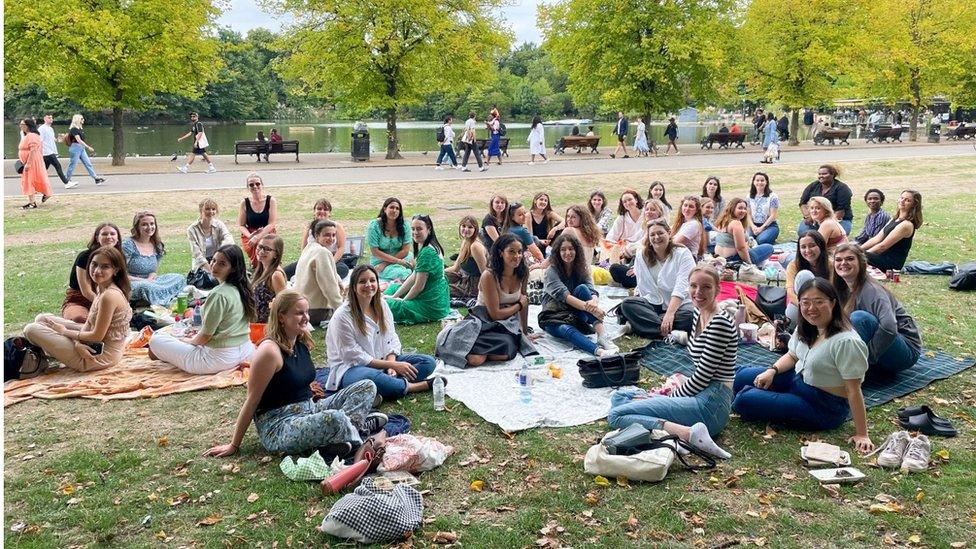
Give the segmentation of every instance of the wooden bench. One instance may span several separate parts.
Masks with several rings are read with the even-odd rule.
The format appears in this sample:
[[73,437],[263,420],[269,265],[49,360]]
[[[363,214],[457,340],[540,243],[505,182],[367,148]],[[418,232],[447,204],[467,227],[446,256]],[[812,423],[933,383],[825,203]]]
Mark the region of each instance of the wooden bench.
[[[503,156],[507,157],[509,156],[507,151],[510,141],[510,137],[499,137],[499,148]],[[475,141],[478,145],[481,151],[483,156],[487,157],[488,144],[490,140],[485,138],[476,138]],[[458,143],[458,151],[463,152],[463,147],[462,149],[460,140]]]
[[734,133],[728,132],[715,132],[702,139],[701,143],[701,149],[712,149],[714,144],[719,144],[719,148],[729,149],[732,144],[737,148],[744,148],[744,142],[746,135],[743,131]]
[[850,145],[848,139],[852,130],[824,129],[816,134],[813,139],[815,145],[822,145],[828,142],[831,146],[835,145],[835,141],[837,141],[842,145]]
[[259,155],[264,154],[295,153],[296,162],[299,162],[299,141],[295,140],[289,140],[278,143],[263,143],[256,141],[235,141],[235,164],[239,163],[237,157],[240,154],[252,155],[251,154]]
[[947,130],[946,136],[947,140],[954,140],[965,139],[967,140],[976,137],[976,126],[958,126],[958,127]]
[[598,147],[600,136],[593,136],[572,135],[561,137],[557,142],[554,149],[554,154],[564,154],[567,147],[576,149],[577,154],[581,153],[585,147],[590,147],[590,154],[599,154]]
[[869,132],[866,137],[868,143],[887,143],[896,141],[901,142],[900,135],[907,129],[901,127],[897,128],[885,127],[878,127],[873,132]]

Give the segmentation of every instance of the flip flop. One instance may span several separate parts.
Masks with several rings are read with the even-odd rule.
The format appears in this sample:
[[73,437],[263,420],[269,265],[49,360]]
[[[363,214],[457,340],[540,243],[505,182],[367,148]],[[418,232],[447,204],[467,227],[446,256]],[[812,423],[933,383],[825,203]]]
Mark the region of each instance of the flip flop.
[[897,413],[899,420],[907,421],[910,417],[923,414],[930,414],[931,420],[933,424],[940,424],[951,427],[952,425],[950,421],[935,414],[928,405],[922,405],[898,409]]
[[44,203],[50,199],[54,195],[46,195],[42,196],[42,203]]
[[951,424],[936,423],[932,422],[931,409],[929,413],[925,413],[912,416],[906,419],[899,418],[899,424],[905,429],[911,431],[917,431],[929,436],[954,437],[957,435],[957,429]]

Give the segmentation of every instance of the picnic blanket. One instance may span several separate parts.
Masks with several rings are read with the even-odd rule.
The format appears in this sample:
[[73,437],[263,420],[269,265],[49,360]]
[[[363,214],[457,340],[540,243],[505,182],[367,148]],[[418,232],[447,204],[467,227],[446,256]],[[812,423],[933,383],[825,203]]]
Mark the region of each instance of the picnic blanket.
[[222,388],[246,384],[249,370],[246,364],[234,369],[211,375],[197,375],[189,374],[163,362],[150,360],[146,348],[126,350],[119,364],[103,370],[88,372],[78,372],[65,367],[56,369],[36,378],[10,381],[4,384],[4,408],[33,398],[50,399],[73,398],[85,398],[103,400],[149,398],[198,390]]
[[[976,363],[973,359],[963,359],[954,357],[940,351],[928,351],[923,353],[916,365],[889,378],[883,379],[867,379],[861,386],[867,408],[874,407],[917,391],[938,380],[945,379],[971,367]],[[653,372],[666,376],[679,371],[687,375],[692,375],[693,365],[685,347],[652,340],[645,348],[642,364]],[[738,348],[737,367],[760,366],[770,366],[781,356],[759,345],[742,345]]]
[[[507,433],[538,427],[567,427],[589,423],[606,417],[609,410],[609,398],[613,388],[587,389],[583,387],[576,364],[579,359],[593,356],[573,348],[565,341],[551,337],[539,328],[537,319],[542,307],[531,305],[529,309],[529,325],[543,336],[535,342],[536,348],[545,359],[545,365],[535,367],[534,356],[528,358],[530,375],[533,379],[531,404],[523,404],[520,400],[520,388],[517,382],[517,375],[525,359],[520,356],[505,362],[488,363],[480,367],[462,369],[444,365],[439,360],[436,372],[448,378],[447,395],[462,403],[486,421],[497,425]],[[629,295],[628,290],[618,287],[598,286],[601,307],[607,311]],[[607,318],[605,324],[608,334],[614,338],[619,336],[621,328],[614,318]],[[554,363],[562,369],[562,377],[558,379],[550,377],[547,367],[548,363]]]

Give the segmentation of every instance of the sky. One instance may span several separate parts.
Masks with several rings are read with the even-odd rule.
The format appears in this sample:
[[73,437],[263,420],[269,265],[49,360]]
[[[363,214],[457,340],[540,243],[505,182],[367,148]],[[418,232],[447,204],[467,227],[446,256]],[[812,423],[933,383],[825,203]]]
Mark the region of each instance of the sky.
[[[263,12],[254,0],[229,0],[230,6],[217,21],[219,25],[228,27],[243,34],[255,28],[263,27],[276,32],[287,20],[280,16]],[[511,28],[515,35],[515,45],[527,42],[541,43],[541,34],[535,25],[536,17],[536,7],[540,0],[511,0],[508,5],[502,9],[506,19],[506,24]]]

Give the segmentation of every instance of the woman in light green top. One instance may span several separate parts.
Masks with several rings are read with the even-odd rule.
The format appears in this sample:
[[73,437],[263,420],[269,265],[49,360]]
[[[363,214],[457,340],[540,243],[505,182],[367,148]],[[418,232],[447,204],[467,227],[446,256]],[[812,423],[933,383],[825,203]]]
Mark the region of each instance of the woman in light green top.
[[249,338],[249,322],[253,322],[256,316],[254,300],[247,276],[244,254],[237,245],[222,245],[215,253],[211,264],[212,274],[220,282],[209,294],[203,306],[202,325],[193,337],[178,338],[167,332],[156,332],[149,343],[149,358],[163,361],[192,374],[212,374],[234,368],[240,363],[248,361],[255,348]]
[[817,431],[834,429],[843,424],[849,415],[853,417],[855,433],[850,439],[858,453],[868,453],[875,447],[868,434],[865,406],[861,386],[868,364],[867,348],[844,314],[836,291],[829,281],[818,277],[804,283],[797,292],[800,311],[799,324],[789,343],[789,351],[771,366],[742,368],[736,373],[733,389],[736,395],[731,407],[746,421],[773,422],[797,429]]
[[411,232],[416,263],[414,271],[402,285],[391,285],[385,292],[393,297],[388,303],[396,322],[410,324],[441,320],[450,313],[449,287],[444,275],[443,249],[437,240],[431,218],[425,214],[412,217]]
[[405,281],[410,274],[413,267],[413,263],[410,251],[410,241],[403,215],[403,209],[402,204],[398,198],[392,197],[385,200],[377,217],[368,224],[366,232],[366,243],[370,250],[370,264],[375,267],[380,276],[381,280],[394,281]]

